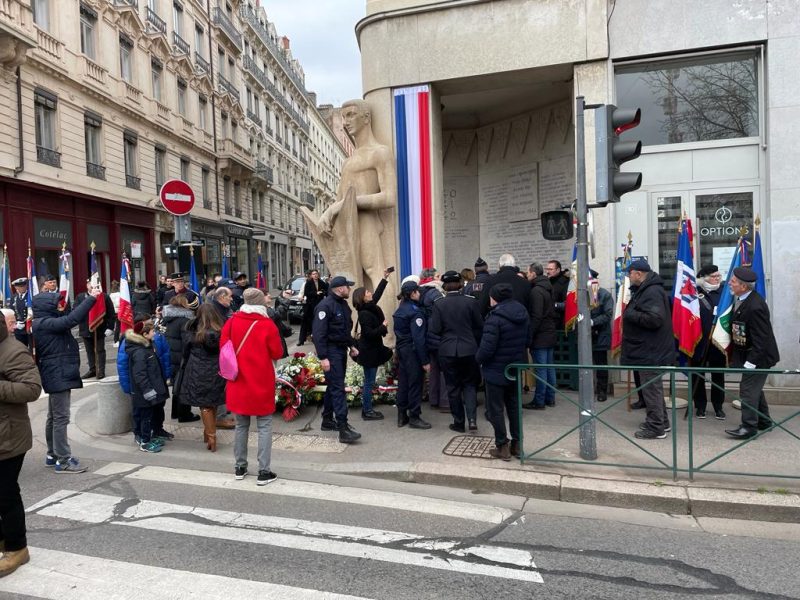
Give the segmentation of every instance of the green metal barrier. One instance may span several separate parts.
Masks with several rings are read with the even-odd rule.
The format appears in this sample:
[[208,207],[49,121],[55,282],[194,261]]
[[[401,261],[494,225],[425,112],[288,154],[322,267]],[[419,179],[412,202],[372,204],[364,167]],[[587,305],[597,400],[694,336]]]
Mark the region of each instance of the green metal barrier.
[[[758,431],[753,437],[742,441],[699,465],[695,465],[695,440],[693,426],[694,411],[692,375],[696,374],[706,380],[705,374],[720,372],[728,374],[745,373],[759,373],[779,375],[800,375],[800,370],[687,367],[662,367],[619,365],[581,365],[549,364],[543,365],[517,363],[506,366],[505,377],[517,383],[517,407],[520,426],[519,439],[521,464],[530,461],[561,463],[587,464],[611,467],[668,471],[672,473],[673,480],[678,480],[678,473],[686,473],[691,481],[696,473],[796,479],[800,480],[800,471],[794,475],[737,471],[713,470],[708,467],[739,449],[756,440],[764,434],[777,429],[783,430],[796,440],[800,441],[800,437],[785,427],[786,423],[800,416],[800,408],[780,421],[770,420],[772,424],[768,429]],[[602,408],[584,416],[584,423],[593,420],[611,430],[658,464],[645,465],[546,457],[541,453],[581,428],[580,416],[575,425],[548,443],[527,454],[524,449],[523,418],[523,395],[521,372],[532,369],[537,384],[540,379],[536,374],[536,367],[578,371],[578,369],[620,371],[657,371],[661,376],[640,382],[640,387],[634,387],[624,395],[604,402]],[[671,405],[672,441],[671,462],[663,460],[611,424],[603,415],[632,396],[637,397],[640,390],[664,375],[668,376]],[[688,457],[686,467],[678,463],[678,409],[676,405],[676,378],[679,374],[686,376],[689,414],[687,425]],[[561,398],[574,405],[580,413],[580,403],[554,386],[542,380],[546,386],[554,391],[557,398]],[[712,382],[712,388],[722,389],[725,394],[741,401],[739,396]],[[767,417],[753,408],[759,417]],[[598,455],[602,452],[598,441]]]

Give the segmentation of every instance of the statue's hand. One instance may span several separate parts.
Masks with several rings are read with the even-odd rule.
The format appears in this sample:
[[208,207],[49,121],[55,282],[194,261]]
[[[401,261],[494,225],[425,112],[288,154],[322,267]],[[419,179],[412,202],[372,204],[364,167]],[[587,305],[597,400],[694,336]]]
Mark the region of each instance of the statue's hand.
[[330,234],[332,230],[335,220],[341,209],[343,203],[339,201],[331,205],[322,215],[320,221],[320,226],[323,233]]

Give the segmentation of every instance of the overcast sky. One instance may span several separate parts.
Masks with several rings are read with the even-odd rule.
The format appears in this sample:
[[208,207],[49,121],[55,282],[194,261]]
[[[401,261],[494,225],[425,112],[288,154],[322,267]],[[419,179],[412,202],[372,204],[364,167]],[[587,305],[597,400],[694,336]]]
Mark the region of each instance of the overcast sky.
[[361,97],[361,79],[360,56],[354,32],[355,24],[365,16],[366,0],[260,0],[270,20],[274,23],[279,35],[289,36],[293,56],[300,61],[305,73],[306,88],[317,93],[319,103],[339,105],[348,100]]

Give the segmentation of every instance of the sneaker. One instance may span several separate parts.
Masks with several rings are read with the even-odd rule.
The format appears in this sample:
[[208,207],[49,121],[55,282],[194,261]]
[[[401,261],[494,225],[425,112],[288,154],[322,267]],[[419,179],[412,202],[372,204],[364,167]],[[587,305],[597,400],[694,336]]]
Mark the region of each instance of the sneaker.
[[277,475],[269,470],[263,470],[258,472],[257,482],[256,482],[258,486],[262,486],[272,482],[277,479]]
[[706,419],[706,412],[707,411],[698,409],[696,412],[696,414],[697,418],[702,419]]
[[634,435],[637,439],[663,439],[667,437],[666,432],[658,433],[650,429],[641,429],[636,431]]
[[236,466],[235,469],[235,479],[238,480],[243,480],[248,473],[247,468],[246,466]]
[[[642,422],[639,427],[640,430],[645,430],[649,429],[649,427],[646,422]],[[664,429],[664,432],[667,433],[671,432],[672,429],[670,424],[667,424]]]
[[79,460],[73,457],[69,457],[69,458],[57,460],[54,468],[56,473],[71,473],[76,474],[85,472],[88,469],[79,463]]
[[55,467],[57,460],[55,456],[48,454],[47,453],[45,460],[44,466],[47,467]]
[[323,431],[331,431],[338,430],[338,426],[335,419],[329,418],[323,418],[322,420],[320,429]]
[[725,420],[726,416],[725,412],[721,409],[716,410],[715,408],[715,418],[718,420]]
[[150,442],[144,442],[140,443],[139,447],[140,451],[148,453],[157,453],[162,451],[163,446],[151,440]]
[[134,439],[135,445],[140,445],[141,441],[141,440],[140,436],[136,435],[135,434]]
[[165,446],[167,439],[160,436],[156,436],[151,438],[150,443],[157,445],[161,447]]
[[168,441],[172,440],[176,437],[171,433],[163,429],[154,432],[154,436],[160,438],[162,438]]

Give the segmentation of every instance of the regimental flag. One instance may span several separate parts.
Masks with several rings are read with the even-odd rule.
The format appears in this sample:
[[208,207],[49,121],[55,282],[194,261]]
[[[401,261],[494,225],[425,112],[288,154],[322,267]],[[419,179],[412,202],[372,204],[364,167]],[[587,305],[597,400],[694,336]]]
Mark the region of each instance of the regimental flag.
[[[89,313],[88,318],[89,330],[94,332],[106,318],[106,312],[105,293],[100,293],[96,298],[96,300]],[[90,280],[92,288],[100,288],[100,279],[98,266],[96,258],[94,241],[90,246],[91,247],[90,268]]]
[[0,275],[2,278],[2,283],[0,283],[0,294],[3,307],[7,306],[13,296],[10,273],[10,266],[8,256],[7,244],[4,244],[3,249],[3,261],[2,268],[0,268]]
[[134,319],[130,290],[130,277],[131,269],[130,262],[126,255],[123,251],[120,281],[120,290],[119,305],[117,317],[120,323],[120,333],[123,334],[129,329],[133,329]]
[[430,112],[430,86],[424,85],[393,90],[395,119],[395,134],[398,193],[398,227],[400,274],[402,278],[433,266],[433,196],[431,158]]
[[764,266],[759,227],[761,221],[757,218],[756,223],[751,268],[756,273],[757,277],[754,289],[762,298],[766,299],[766,290]]
[[264,289],[266,288],[264,272],[264,266],[261,251],[260,241],[257,245],[257,271],[255,287],[258,289]]
[[577,296],[577,242],[573,247],[571,267],[571,274],[564,306],[564,330],[566,334],[574,327],[577,322],[578,313]]
[[35,269],[35,263],[31,255],[30,242],[29,240],[28,247],[28,255],[26,261],[28,285],[26,296],[26,305],[28,309],[27,313],[26,328],[29,334],[32,330],[32,320],[33,316],[32,309],[32,298],[39,293],[38,284]]
[[740,237],[729,268],[726,282],[722,289],[719,302],[716,308],[715,320],[712,331],[711,338],[712,343],[724,353],[728,353],[731,343],[731,323],[734,297],[730,289],[730,280],[733,275],[734,269],[742,265],[742,250],[744,247],[744,239]]
[[702,337],[702,326],[700,316],[700,305],[697,290],[690,235],[691,228],[690,219],[682,219],[678,240],[677,262],[676,275],[673,290],[673,304],[672,315],[673,331],[678,343],[678,349],[688,357],[692,357],[696,347]]
[[196,269],[194,253],[194,246],[190,246],[190,262],[189,285],[190,289],[191,289],[197,293],[198,303],[202,303],[203,299],[199,292],[197,273]]
[[58,303],[60,307],[66,307],[68,300],[70,285],[70,280],[69,276],[70,272],[69,259],[70,254],[66,249],[66,243],[62,243],[62,252],[59,258],[59,301]]
[[628,274],[628,269],[632,261],[632,236],[629,232],[627,243],[622,245],[623,249],[622,271],[623,275],[622,282],[617,291],[617,295],[612,326],[612,341],[611,345],[612,355],[615,356],[619,354],[621,350],[622,338],[622,320],[623,314],[631,298],[630,281]]
[[229,248],[222,242],[222,259],[221,276],[223,280],[230,278],[229,253]]

